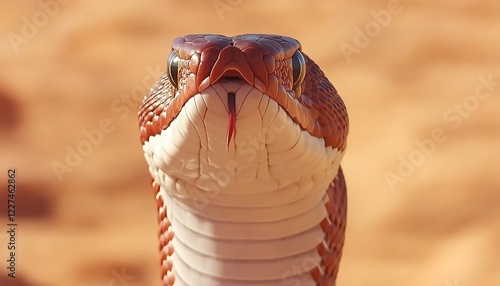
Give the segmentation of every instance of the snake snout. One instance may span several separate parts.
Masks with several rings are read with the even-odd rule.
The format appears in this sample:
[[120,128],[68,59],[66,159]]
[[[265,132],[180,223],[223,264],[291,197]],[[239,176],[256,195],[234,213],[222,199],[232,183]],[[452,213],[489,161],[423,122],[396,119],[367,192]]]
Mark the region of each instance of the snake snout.
[[254,85],[254,73],[243,52],[239,48],[232,46],[228,46],[222,49],[217,60],[214,64],[210,76],[212,85],[213,84],[222,78],[231,78],[238,77],[246,81],[249,85]]

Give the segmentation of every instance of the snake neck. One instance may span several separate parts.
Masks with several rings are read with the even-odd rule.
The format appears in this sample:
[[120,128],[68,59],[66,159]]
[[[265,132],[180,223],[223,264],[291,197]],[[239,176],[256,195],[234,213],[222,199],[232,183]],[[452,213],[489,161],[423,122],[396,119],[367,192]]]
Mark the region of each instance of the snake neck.
[[150,137],[143,147],[152,176],[159,187],[157,197],[161,201],[163,249],[165,253],[162,257],[177,285],[317,285],[317,280],[311,272],[324,276],[326,271],[319,249],[330,248],[322,222],[329,219],[329,211],[325,206],[330,199],[326,192],[336,176],[343,153],[331,147],[325,147],[324,139],[314,137],[294,123],[277,103],[250,87],[244,87],[236,90],[236,100],[246,104],[237,106],[236,131],[234,139],[228,147],[225,139],[227,115],[224,98],[219,96],[216,85],[213,91],[207,91],[190,99],[170,126],[159,134]]

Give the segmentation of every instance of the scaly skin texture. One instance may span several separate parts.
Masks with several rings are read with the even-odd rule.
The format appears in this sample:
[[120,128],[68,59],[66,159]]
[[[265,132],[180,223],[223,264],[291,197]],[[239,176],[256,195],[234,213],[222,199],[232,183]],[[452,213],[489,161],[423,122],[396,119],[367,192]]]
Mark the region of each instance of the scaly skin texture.
[[[337,92],[321,70],[308,56],[303,53],[306,65],[303,81],[294,85],[292,73],[292,55],[301,48],[300,43],[292,38],[272,35],[243,35],[232,37],[217,35],[188,35],[174,40],[172,47],[179,57],[179,73],[177,86],[171,82],[167,73],[163,75],[145,98],[139,111],[140,133],[142,143],[165,130],[178,115],[188,100],[224,78],[239,78],[247,84],[256,88],[278,103],[293,121],[312,136],[324,139],[324,148],[330,147],[343,152],[346,146],[346,139],[348,131],[348,120],[346,108]],[[327,214],[320,224],[324,234],[324,243],[318,244],[317,251],[321,259],[320,266],[310,269],[310,273],[317,285],[335,285],[344,242],[347,203],[345,181],[340,166],[337,175],[325,191],[329,201],[324,204]],[[161,254],[161,273],[163,285],[173,285],[175,281],[174,266],[169,258],[174,251],[171,241],[175,235],[168,217],[165,203],[160,195],[160,183],[153,180],[153,187],[156,197],[158,210],[160,250]],[[236,133],[239,125],[236,120]]]

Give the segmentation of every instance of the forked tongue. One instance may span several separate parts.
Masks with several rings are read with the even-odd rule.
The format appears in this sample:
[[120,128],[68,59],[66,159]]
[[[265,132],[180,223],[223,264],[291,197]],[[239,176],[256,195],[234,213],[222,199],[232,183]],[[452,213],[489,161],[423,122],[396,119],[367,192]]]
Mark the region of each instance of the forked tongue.
[[234,133],[235,133],[235,123],[236,119],[235,102],[235,93],[229,91],[228,96],[228,107],[229,119],[227,131],[226,149],[227,153],[229,150],[229,146]]

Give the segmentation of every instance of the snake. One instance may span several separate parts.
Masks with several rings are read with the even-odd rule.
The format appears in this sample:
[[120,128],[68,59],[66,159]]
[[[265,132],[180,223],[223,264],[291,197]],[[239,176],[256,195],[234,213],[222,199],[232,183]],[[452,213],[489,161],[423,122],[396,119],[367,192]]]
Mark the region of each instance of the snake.
[[345,104],[334,87],[317,64],[303,52],[301,42],[291,37],[267,34],[246,34],[234,36],[211,34],[194,34],[179,37],[173,40],[166,70],[144,98],[138,112],[141,144],[149,170],[157,208],[161,285],[227,286],[336,285],[345,237],[347,209],[346,181],[340,164],[345,152],[349,123]]

